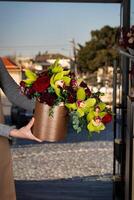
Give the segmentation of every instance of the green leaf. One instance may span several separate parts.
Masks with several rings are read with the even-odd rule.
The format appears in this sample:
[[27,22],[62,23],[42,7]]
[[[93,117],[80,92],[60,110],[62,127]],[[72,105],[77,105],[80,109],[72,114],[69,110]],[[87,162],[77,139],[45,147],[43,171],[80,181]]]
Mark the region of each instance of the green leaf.
[[60,87],[59,89],[56,85],[54,88],[55,92],[57,95],[58,96],[60,96]]
[[80,126],[77,130],[77,133],[80,133],[82,130]]
[[48,89],[48,91],[51,95],[52,94],[55,92],[54,88],[51,87],[51,85]]
[[73,120],[72,124],[73,124],[76,125],[74,124],[78,125],[79,124],[78,120]]
[[73,128],[76,129],[77,129],[78,126],[74,125],[73,124]]
[[77,133],[82,132],[80,131],[84,128],[86,120],[87,119],[83,116],[84,117],[79,117],[78,112],[77,111],[73,111],[70,113],[72,120],[72,124],[74,129]]

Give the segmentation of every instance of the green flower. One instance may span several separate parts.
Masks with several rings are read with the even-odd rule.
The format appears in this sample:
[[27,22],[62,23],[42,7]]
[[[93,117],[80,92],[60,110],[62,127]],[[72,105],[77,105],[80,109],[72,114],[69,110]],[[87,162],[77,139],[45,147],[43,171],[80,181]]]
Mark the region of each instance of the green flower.
[[91,120],[87,126],[87,129],[91,132],[98,132],[98,133],[103,130],[105,129],[105,127],[103,123],[102,124],[101,119],[97,118],[97,119],[94,120],[94,119]]

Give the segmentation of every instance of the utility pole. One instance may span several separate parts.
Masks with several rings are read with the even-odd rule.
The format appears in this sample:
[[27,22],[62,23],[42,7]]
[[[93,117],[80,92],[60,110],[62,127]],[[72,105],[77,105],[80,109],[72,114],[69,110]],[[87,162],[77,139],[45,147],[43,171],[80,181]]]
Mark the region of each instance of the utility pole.
[[74,60],[73,59],[74,67],[74,72],[76,76],[78,75],[77,64],[76,51],[76,44],[74,39],[71,40],[73,41],[69,41],[72,43],[73,50],[73,54]]

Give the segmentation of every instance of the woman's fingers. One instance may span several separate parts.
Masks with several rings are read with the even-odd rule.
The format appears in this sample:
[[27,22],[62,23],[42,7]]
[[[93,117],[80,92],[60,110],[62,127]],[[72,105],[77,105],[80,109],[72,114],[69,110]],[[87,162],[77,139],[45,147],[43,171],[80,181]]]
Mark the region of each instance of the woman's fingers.
[[32,134],[32,139],[38,142],[42,142],[43,141],[39,139]]
[[[30,130],[31,129],[33,125],[35,120],[33,116],[32,118],[28,124],[27,124],[26,128],[28,128]],[[31,131],[30,137],[31,139],[39,142],[41,142],[43,141],[39,139],[32,134],[32,133]]]
[[20,131],[22,133],[21,137],[22,135],[22,138],[25,138],[37,141],[37,142],[41,142],[43,141],[39,139],[32,134],[31,129],[34,123],[34,119],[35,121],[34,116],[26,126],[21,128]]
[[31,129],[32,125],[33,127],[34,121],[34,117],[32,117],[32,118],[28,124],[25,126],[29,129]]

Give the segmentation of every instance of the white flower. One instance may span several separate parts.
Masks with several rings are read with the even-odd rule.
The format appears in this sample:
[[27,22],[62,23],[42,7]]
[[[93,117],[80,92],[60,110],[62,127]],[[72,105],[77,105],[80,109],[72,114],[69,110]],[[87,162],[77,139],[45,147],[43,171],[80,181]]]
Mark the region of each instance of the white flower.
[[59,80],[55,82],[55,85],[60,86],[62,89],[64,85],[64,81],[63,80]]
[[127,37],[131,37],[132,35],[129,31],[127,34]]
[[134,38],[132,37],[128,39],[128,43],[132,44],[134,42]]

